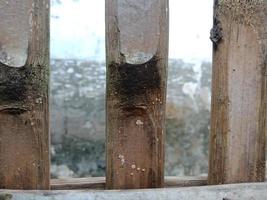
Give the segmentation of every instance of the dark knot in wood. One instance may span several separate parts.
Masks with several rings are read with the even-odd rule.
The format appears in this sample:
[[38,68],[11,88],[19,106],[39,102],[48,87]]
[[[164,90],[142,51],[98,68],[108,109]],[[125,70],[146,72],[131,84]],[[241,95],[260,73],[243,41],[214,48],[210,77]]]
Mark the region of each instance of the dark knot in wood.
[[215,46],[216,48],[217,46],[222,39],[223,37],[222,30],[222,26],[220,21],[215,17],[214,20],[213,28],[211,29],[210,34],[210,38],[213,43]]

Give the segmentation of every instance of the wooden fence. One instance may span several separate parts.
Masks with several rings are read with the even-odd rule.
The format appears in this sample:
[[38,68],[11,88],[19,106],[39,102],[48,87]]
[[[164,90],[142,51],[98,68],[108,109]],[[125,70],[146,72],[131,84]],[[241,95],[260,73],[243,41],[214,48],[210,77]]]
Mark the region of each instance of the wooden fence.
[[[63,189],[131,189],[186,186],[200,186],[208,184],[219,184],[249,182],[260,182],[265,180],[265,136],[267,129],[267,2],[263,0],[214,0],[214,25],[210,35],[213,45],[212,108],[211,121],[209,173],[208,178],[188,178],[166,177],[164,182],[164,154],[166,90],[168,51],[168,15],[169,11],[168,0],[106,0],[107,84],[106,109],[107,120],[106,127],[106,155],[107,161],[106,178],[91,178],[67,180],[50,180],[49,135],[49,33],[49,0],[34,0],[16,1],[0,1],[0,146],[0,189],[30,189],[34,190]],[[1,190],[0,199],[18,199],[18,194],[25,199],[35,196],[41,199],[50,199],[40,197],[48,193],[57,199],[65,198],[63,193],[49,193],[35,192],[34,194],[12,191]],[[203,194],[229,187],[229,194],[246,196],[241,192],[248,188],[246,184],[238,186],[221,186],[199,189]],[[156,194],[162,195],[162,199],[177,199],[167,195],[177,195],[176,191],[155,190]],[[266,183],[252,185],[255,191],[266,197],[262,190],[267,188]],[[118,193],[121,197],[129,195],[147,195],[137,191],[128,194]],[[89,194],[73,193],[71,200],[77,195],[82,199]],[[103,193],[106,199],[111,193]],[[189,189],[191,196],[195,192]],[[148,190],[147,194],[154,192]]]

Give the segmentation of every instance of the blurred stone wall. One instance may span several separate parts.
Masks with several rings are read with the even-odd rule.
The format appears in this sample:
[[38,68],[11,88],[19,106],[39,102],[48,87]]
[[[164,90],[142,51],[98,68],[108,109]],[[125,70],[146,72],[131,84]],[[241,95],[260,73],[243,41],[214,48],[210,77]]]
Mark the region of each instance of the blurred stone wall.
[[[51,63],[51,135],[52,140],[51,145],[51,152],[52,164],[51,169],[52,177],[57,178],[99,176],[105,176],[105,64],[101,63],[73,60],[52,60]],[[165,175],[178,175],[182,176],[206,174],[208,165],[208,142],[210,103],[211,63],[186,63],[181,60],[169,60],[167,105],[166,128],[166,154]]]

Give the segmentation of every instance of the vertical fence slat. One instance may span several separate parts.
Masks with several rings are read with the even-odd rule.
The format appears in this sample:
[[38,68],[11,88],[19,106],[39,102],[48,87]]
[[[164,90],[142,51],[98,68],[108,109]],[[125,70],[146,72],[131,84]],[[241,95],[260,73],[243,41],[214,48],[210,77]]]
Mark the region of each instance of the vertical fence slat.
[[213,42],[213,65],[212,98],[211,130],[210,145],[209,183],[214,184],[244,182],[264,181],[265,175],[265,136],[267,129],[266,122],[267,100],[266,96],[267,92],[266,81],[267,45],[266,38],[267,34],[266,27],[266,10],[267,2],[262,0],[249,1],[223,0],[215,0],[214,11],[214,26],[211,32],[211,38]]
[[167,55],[168,49],[168,0],[151,0],[141,1],[131,0],[127,1],[123,0],[111,0],[106,2],[106,34],[107,56],[107,124],[106,128],[107,138],[107,188],[112,189],[137,188],[146,188],[159,187],[163,186],[164,168],[164,122],[165,114],[166,86]]
[[0,19],[1,17],[0,28],[0,188],[17,189],[49,189],[49,179],[50,175],[49,168],[50,163],[49,158],[49,143],[48,100],[49,66],[49,0],[35,0],[15,1],[8,0],[0,2]]

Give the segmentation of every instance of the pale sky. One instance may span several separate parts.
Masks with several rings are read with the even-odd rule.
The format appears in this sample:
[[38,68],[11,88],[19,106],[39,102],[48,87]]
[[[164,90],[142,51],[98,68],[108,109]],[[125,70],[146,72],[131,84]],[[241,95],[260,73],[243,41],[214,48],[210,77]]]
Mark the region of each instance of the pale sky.
[[[51,6],[51,58],[82,59],[100,61],[105,61],[105,0],[61,0],[63,4]],[[170,13],[169,58],[178,58],[186,60],[211,60],[211,43],[209,39],[209,33],[212,26],[212,14],[213,0],[169,0],[170,4]]]

